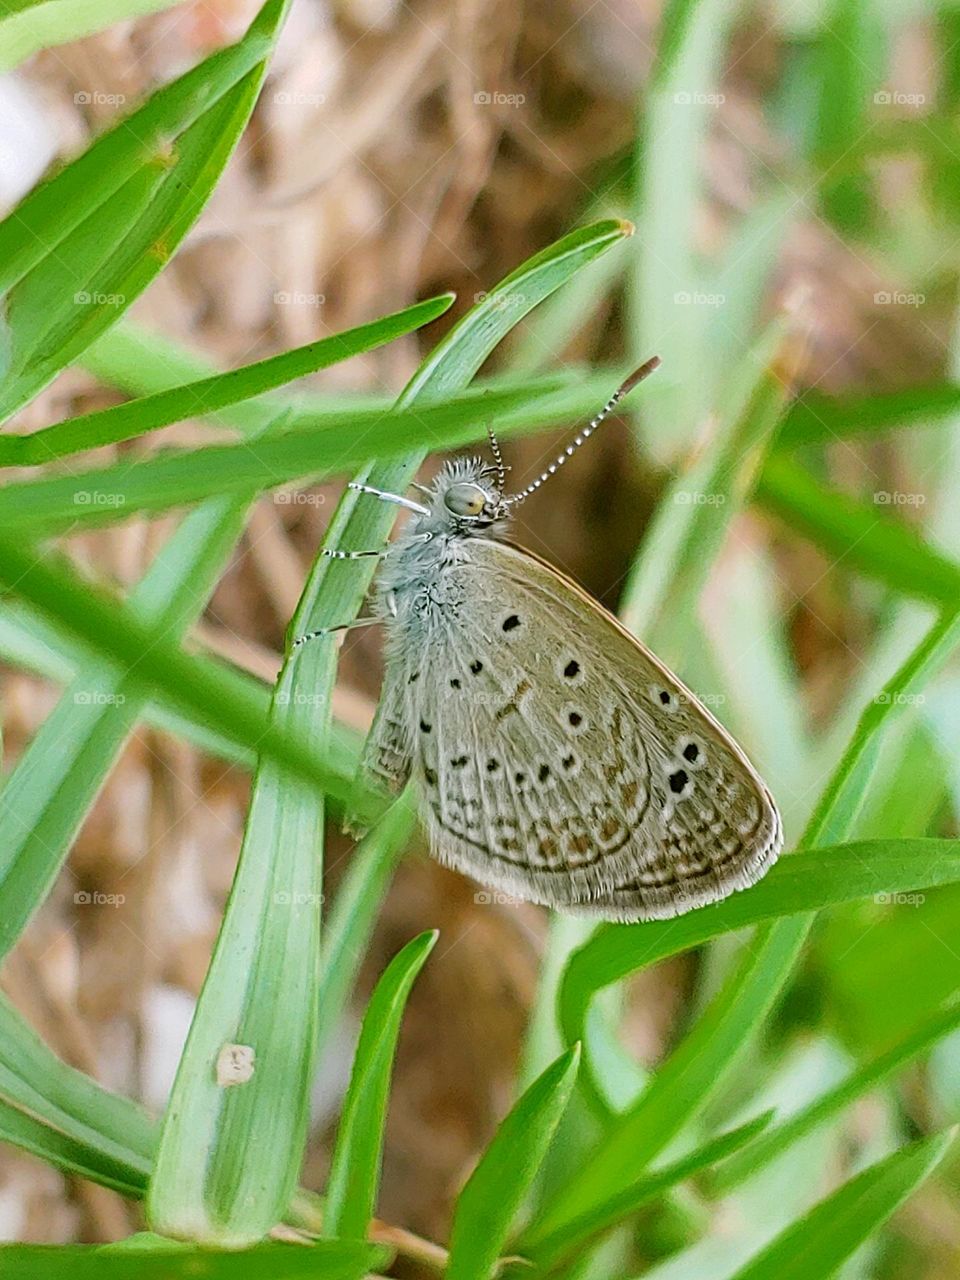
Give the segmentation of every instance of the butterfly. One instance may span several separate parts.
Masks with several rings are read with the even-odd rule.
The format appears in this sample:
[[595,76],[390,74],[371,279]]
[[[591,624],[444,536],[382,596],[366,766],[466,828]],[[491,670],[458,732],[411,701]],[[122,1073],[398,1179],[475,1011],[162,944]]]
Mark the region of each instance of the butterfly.
[[[351,487],[410,509],[412,518],[384,553],[377,579],[375,618],[387,628],[382,695],[361,761],[361,780],[397,791],[413,777],[421,796],[421,813],[434,857],[497,890],[568,913],[626,922],[672,917],[753,885],[776,860],[782,845],[782,823],[773,797],[742,749],[692,692],[628,630],[566,575],[504,538],[514,507],[547,481],[632,389],[660,364],[655,357],[633,373],[558,458],[534,482],[515,495],[506,495],[503,459],[492,432],[493,467],[476,457],[447,461],[419,503],[357,483]],[[339,559],[372,553],[332,551]]]

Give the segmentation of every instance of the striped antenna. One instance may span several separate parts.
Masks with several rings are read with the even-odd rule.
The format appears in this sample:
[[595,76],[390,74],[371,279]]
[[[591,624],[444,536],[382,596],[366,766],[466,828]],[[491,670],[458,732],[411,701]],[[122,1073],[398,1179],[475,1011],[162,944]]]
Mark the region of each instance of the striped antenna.
[[504,464],[500,447],[499,442],[492,427],[488,425],[487,429],[489,441],[494,460],[497,473],[497,491],[498,495],[502,496],[505,484],[506,468]]
[[503,505],[511,505],[522,501],[536,490],[559,469],[572,454],[585,442],[631,390],[657,369],[661,362],[657,355],[649,359],[629,376],[617,389],[599,412],[582,430],[557,458],[533,482],[520,492],[505,499]]

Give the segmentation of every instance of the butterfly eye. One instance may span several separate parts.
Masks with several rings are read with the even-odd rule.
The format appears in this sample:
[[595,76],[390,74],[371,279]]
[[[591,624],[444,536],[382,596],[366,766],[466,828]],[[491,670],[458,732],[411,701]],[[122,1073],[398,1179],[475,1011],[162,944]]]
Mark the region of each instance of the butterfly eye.
[[487,494],[480,486],[465,482],[451,485],[444,496],[444,504],[452,514],[463,517],[475,517],[481,515],[487,503]]

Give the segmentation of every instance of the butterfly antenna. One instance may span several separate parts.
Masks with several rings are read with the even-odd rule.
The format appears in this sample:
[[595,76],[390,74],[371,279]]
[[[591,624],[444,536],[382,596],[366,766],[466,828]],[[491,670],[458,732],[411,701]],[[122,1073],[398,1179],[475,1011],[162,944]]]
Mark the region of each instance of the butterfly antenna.
[[504,464],[499,443],[492,427],[488,424],[487,431],[492,454],[494,458],[497,474],[497,488],[498,494],[502,497],[505,485],[506,477],[506,468]]
[[594,432],[629,392],[658,368],[661,362],[657,355],[649,359],[629,376],[617,389],[603,407],[556,459],[534,481],[521,491],[505,499],[505,505],[519,503],[534,492],[562,466],[566,461]]

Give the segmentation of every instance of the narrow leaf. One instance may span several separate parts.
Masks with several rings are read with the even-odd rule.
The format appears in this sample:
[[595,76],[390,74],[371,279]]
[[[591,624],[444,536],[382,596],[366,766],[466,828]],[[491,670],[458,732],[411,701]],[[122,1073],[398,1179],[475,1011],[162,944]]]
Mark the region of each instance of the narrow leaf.
[[327,1186],[324,1228],[328,1234],[359,1239],[365,1238],[375,1207],[382,1160],[382,1148],[392,1068],[402,1016],[411,987],[437,940],[437,930],[418,935],[392,960],[379,981],[368,1004],[356,1052],[350,1083],[342,1110]]
[[569,1099],[579,1062],[578,1045],[565,1052],[527,1089],[503,1121],[457,1200],[452,1227],[447,1280],[490,1280],[496,1274],[498,1259],[504,1251],[510,1228],[531,1187]]
[[736,1273],[729,1280],[827,1280],[840,1266],[899,1206],[932,1172],[943,1158],[955,1131],[949,1131],[902,1148],[854,1177],[779,1236],[776,1240]]
[[629,1218],[642,1208],[661,1197],[677,1185],[737,1152],[763,1132],[774,1113],[766,1112],[745,1124],[710,1140],[683,1157],[618,1190],[606,1200],[599,1199],[592,1209],[569,1218],[555,1212],[551,1201],[547,1215],[531,1224],[515,1244],[516,1251],[542,1268],[555,1266],[594,1237]]
[[389,1263],[390,1252],[380,1247],[339,1241],[321,1241],[307,1247],[269,1243],[243,1252],[220,1252],[163,1241],[153,1247],[8,1245],[0,1247],[0,1276],[16,1276],[18,1280],[60,1280],[66,1273],[74,1280],[161,1280],[322,1280],[359,1280]]
[[0,437],[0,465],[37,465],[78,452],[133,439],[175,422],[225,409],[360,353],[370,351],[437,319],[449,306],[454,296],[447,294],[371,322],[229,372],[200,379],[123,404],[67,420],[29,435]]

